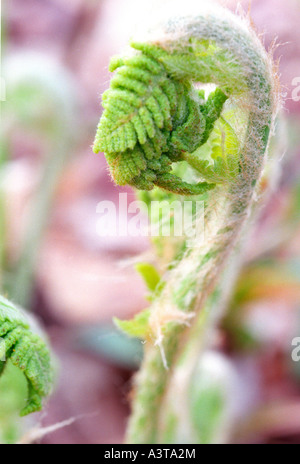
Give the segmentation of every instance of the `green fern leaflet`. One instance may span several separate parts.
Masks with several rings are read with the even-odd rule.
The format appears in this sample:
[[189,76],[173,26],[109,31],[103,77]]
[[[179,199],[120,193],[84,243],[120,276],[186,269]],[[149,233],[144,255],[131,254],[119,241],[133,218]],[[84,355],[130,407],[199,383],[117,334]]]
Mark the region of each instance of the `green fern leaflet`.
[[28,394],[27,403],[21,412],[22,416],[42,409],[42,402],[45,397],[49,395],[52,385],[52,370],[50,354],[47,345],[38,335],[33,332],[21,311],[0,295],[0,375],[4,374],[7,361],[10,360],[12,364],[20,369],[23,373],[27,381],[28,389]]

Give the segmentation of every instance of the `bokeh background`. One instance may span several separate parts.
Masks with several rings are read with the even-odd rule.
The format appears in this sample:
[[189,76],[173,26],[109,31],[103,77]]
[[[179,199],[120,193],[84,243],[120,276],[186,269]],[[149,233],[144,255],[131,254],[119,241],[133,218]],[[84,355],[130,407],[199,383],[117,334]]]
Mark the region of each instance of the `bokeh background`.
[[[1,44],[2,48],[2,78],[0,180],[1,195],[0,200],[0,281],[5,294],[34,313],[49,336],[57,361],[57,383],[55,392],[43,412],[18,422],[11,436],[23,434],[36,425],[44,427],[72,418],[75,422],[43,437],[42,443],[122,443],[129,410],[131,378],[141,359],[142,345],[118,334],[111,323],[112,317],[127,318],[146,307],[146,288],[133,266],[140,257],[151,253],[151,245],[147,238],[101,237],[97,234],[97,204],[104,200],[117,201],[120,190],[134,197],[132,190],[114,186],[109,176],[103,154],[94,155],[91,148],[101,109],[101,94],[109,85],[108,63],[111,55],[122,52],[136,25],[142,24],[149,10],[155,11],[164,1],[108,0],[10,0],[2,6]],[[242,397],[240,414],[232,438],[233,443],[300,443],[300,364],[291,360],[293,337],[300,337],[300,130],[300,53],[300,0],[252,0],[251,17],[267,49],[273,48],[282,86],[284,123],[280,127],[280,163],[278,177],[251,236],[245,263],[227,316],[219,330],[215,348],[233,367],[240,379],[238,394]],[[5,426],[6,408],[0,401],[0,428]],[[222,1],[234,11],[239,8],[236,1]],[[250,2],[241,2],[246,12]]]

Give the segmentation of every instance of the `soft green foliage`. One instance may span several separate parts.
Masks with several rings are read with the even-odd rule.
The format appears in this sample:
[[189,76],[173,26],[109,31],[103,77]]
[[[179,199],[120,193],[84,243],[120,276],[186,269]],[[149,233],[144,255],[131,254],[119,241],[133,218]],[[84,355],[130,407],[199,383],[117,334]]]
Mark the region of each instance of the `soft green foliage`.
[[202,182],[190,184],[171,173],[173,163],[184,159],[184,155],[193,152],[207,141],[216,121],[220,115],[227,97],[219,88],[211,94],[205,102],[204,92],[196,90],[188,79],[176,79],[167,72],[161,60],[165,53],[161,48],[132,42],[131,46],[140,52],[129,58],[113,58],[110,67],[111,71],[117,71],[111,82],[111,88],[103,94],[104,112],[99,124],[94,147],[95,152],[104,151],[114,179],[119,186],[129,184],[143,190],[150,190],[156,185],[170,192],[189,195],[200,194],[213,188],[213,184]]
[[161,277],[156,268],[152,265],[148,263],[138,263],[136,266],[136,270],[139,272],[147,286],[150,291],[153,292],[155,291],[161,279]]
[[27,397],[27,403],[21,411],[22,416],[42,409],[42,400],[50,393],[52,384],[52,369],[50,355],[47,345],[40,337],[33,332],[21,311],[3,297],[0,297],[0,332],[1,346],[2,350],[0,363],[2,375],[5,373],[5,369],[8,359],[15,366],[22,371],[27,381],[28,390]]
[[147,309],[137,314],[134,318],[130,320],[126,320],[122,321],[117,318],[114,318],[114,322],[118,328],[122,330],[125,334],[131,336],[129,337],[134,337],[142,339],[146,339],[150,336],[149,327],[149,323],[150,311],[151,310]]

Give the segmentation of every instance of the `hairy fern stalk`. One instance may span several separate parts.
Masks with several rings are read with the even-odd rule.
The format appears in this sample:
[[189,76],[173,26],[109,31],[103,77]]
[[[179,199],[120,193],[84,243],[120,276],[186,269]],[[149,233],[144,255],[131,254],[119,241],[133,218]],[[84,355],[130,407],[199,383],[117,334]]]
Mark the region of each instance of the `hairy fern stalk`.
[[[103,96],[104,110],[96,137],[94,151],[104,151],[113,179],[120,185],[128,184],[145,191],[150,201],[157,195],[157,187],[169,194],[205,199],[205,241],[201,244],[195,239],[176,254],[158,285],[154,286],[151,308],[123,327],[127,332],[146,338],[144,362],[135,380],[135,396],[128,431],[128,443],[175,443],[183,439],[179,426],[186,405],[176,401],[174,384],[177,373],[184,371],[182,389],[188,396],[188,379],[209,340],[210,329],[215,326],[224,308],[239,265],[238,248],[242,231],[246,229],[265,161],[269,138],[278,104],[272,61],[246,21],[213,4],[211,8],[199,9],[189,14],[184,5],[170,14],[147,33],[145,39],[131,42],[132,54],[127,57],[117,57],[112,60],[110,70],[115,72],[110,88]],[[184,163],[193,170],[193,178],[183,179],[177,166]],[[208,95],[195,84],[214,84],[215,90]],[[193,225],[199,229],[203,223],[195,216]]]

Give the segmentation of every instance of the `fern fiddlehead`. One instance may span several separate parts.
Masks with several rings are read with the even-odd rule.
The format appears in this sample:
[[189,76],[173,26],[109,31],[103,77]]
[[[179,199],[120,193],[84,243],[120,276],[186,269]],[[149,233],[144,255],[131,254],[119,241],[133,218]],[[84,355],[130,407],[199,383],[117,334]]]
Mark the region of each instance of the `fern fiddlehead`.
[[45,342],[36,334],[32,330],[25,316],[21,311],[4,298],[0,296],[0,347],[1,351],[0,362],[0,374],[4,374],[6,364],[8,360],[22,371],[27,381],[28,389],[27,403],[21,411],[21,417],[42,409],[42,402],[45,397],[49,395],[52,385],[52,368],[49,350]]
[[[147,341],[143,365],[136,379],[136,391],[127,439],[131,443],[161,443],[169,422],[180,423],[180,414],[173,399],[171,412],[168,392],[172,392],[172,380],[178,370],[191,364],[183,355],[190,339],[196,339],[196,358],[203,351],[211,326],[215,325],[224,307],[238,268],[239,257],[235,251],[251,210],[264,164],[270,133],[276,112],[276,87],[272,73],[272,62],[248,24],[220,7],[215,6],[192,14],[183,13],[180,6],[178,15],[169,16],[149,32],[144,43],[132,44],[138,51],[134,57],[116,60],[111,69],[119,69],[104,99],[105,110],[96,136],[95,151],[104,150],[115,181],[122,185],[126,183],[148,191],[155,185],[171,192],[187,195],[204,193],[209,190],[205,216],[205,241],[199,245],[196,237],[174,262],[164,277],[161,289],[154,298],[147,319]],[[199,180],[197,184],[186,183],[170,171],[171,164],[183,160],[194,168]],[[205,100],[202,93],[195,89],[194,82],[215,84],[218,89]],[[196,230],[203,224],[194,219]],[[153,169],[152,160],[158,161],[157,169]],[[177,440],[173,431],[171,440]],[[229,261],[230,254],[236,258]]]
[[186,183],[170,172],[172,168],[172,162],[184,160],[184,154],[193,152],[207,141],[215,122],[219,117],[227,97],[219,88],[210,95],[207,102],[204,101],[204,93],[197,91],[187,79],[177,79],[168,73],[162,61],[165,53],[161,48],[132,42],[132,47],[141,53],[129,58],[113,58],[110,65],[110,71],[118,70],[111,82],[111,87],[103,96],[104,113],[99,124],[94,147],[94,152],[104,151],[114,179],[119,186],[129,184],[139,189],[150,190],[156,185],[169,191],[182,194],[200,194],[214,187],[214,185],[203,182],[193,185]]

